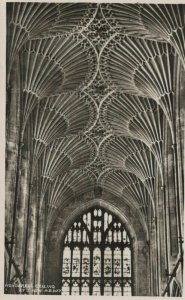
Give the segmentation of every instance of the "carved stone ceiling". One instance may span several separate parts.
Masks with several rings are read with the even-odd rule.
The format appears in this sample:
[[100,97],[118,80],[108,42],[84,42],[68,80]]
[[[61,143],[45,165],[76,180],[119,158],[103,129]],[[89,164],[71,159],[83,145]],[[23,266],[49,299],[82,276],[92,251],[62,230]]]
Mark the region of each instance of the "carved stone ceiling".
[[8,17],[10,35],[8,39],[9,63],[8,78],[11,78],[11,71],[15,58],[19,56],[21,72],[21,93],[23,117],[22,138],[25,144],[29,144],[32,160],[32,180],[39,180],[41,187],[41,197],[47,196],[49,208],[48,217],[59,207],[71,199],[98,188],[108,191],[132,202],[140,211],[144,219],[147,218],[147,208],[154,205],[155,168],[158,167],[163,182],[162,170],[163,124],[165,117],[173,129],[173,88],[172,79],[173,63],[176,56],[184,63],[184,6],[176,5],[131,4],[61,3],[57,4],[21,3],[10,6]]

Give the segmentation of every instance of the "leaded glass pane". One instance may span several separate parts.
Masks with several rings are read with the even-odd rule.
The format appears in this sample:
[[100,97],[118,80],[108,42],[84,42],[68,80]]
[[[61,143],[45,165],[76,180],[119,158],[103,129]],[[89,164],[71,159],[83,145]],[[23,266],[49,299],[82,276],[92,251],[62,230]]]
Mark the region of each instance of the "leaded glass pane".
[[112,237],[113,233],[112,230],[109,230],[108,233],[108,242],[111,243],[112,241]]
[[109,225],[112,221],[112,215],[109,214],[108,218],[109,222]]
[[112,286],[109,282],[105,284],[104,289],[104,295],[110,296],[111,294],[112,296]]
[[91,228],[91,215],[89,212],[87,215],[87,226],[90,232]]
[[70,291],[69,282],[67,281],[63,281],[62,290],[62,295],[69,295]]
[[84,282],[82,283],[81,294],[84,295],[89,295],[89,282]]
[[93,295],[100,295],[101,294],[100,289],[100,281],[96,282],[95,283],[93,286]]
[[80,275],[80,249],[77,247],[75,247],[73,251],[73,255],[72,268],[72,276],[77,277],[81,276]]
[[117,238],[118,236],[117,241],[120,242],[121,242],[121,230],[118,230]]
[[117,242],[117,231],[115,229],[113,233],[113,238],[114,242]]
[[109,213],[105,212],[104,217],[104,232],[108,227],[108,214]]
[[102,212],[100,208],[98,211],[98,216],[100,217],[102,214]]
[[121,277],[121,250],[117,247],[114,251],[114,276],[117,277]]
[[112,250],[110,248],[106,248],[104,254],[104,276],[108,277],[112,276]]
[[127,234],[125,230],[123,230],[123,242],[126,243],[127,239]]
[[80,292],[79,287],[79,286],[77,282],[73,282],[71,292],[72,295],[79,295],[79,290]]
[[90,275],[90,252],[89,248],[85,247],[82,252],[82,276],[85,277],[89,277]]
[[86,225],[87,223],[87,214],[84,214],[83,216],[83,220]]
[[82,239],[83,243],[87,242],[87,233],[85,229],[84,229],[82,233],[83,238]]
[[123,252],[123,273],[124,277],[130,277],[131,275],[131,253],[130,248],[126,247]]
[[77,240],[77,230],[74,230],[73,233],[73,241],[76,242]]
[[64,249],[63,256],[63,277],[68,277],[70,276],[71,260],[71,251],[69,247],[67,247]]
[[101,253],[99,248],[95,248],[93,252],[93,274],[96,278],[97,277],[101,276]]
[[93,239],[95,243],[98,242],[98,233],[99,232],[95,231],[93,233]]
[[80,242],[81,242],[81,230],[78,230],[77,233],[77,241]]
[[124,287],[123,290],[124,297],[125,296],[131,296],[131,287],[129,283],[127,282]]
[[68,242],[71,242],[72,238],[72,233],[71,229],[69,229],[68,233],[67,237],[68,235]]
[[116,282],[114,286],[114,295],[116,296],[120,296],[122,293],[121,289],[121,285],[120,282]]
[[101,233],[102,232],[98,231],[98,243],[101,243]]

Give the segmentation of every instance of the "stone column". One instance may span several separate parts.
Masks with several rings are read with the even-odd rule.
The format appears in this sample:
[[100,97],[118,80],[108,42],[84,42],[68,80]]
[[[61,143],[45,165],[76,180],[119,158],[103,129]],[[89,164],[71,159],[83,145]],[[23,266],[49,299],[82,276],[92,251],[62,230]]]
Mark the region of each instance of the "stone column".
[[151,275],[150,273],[151,279],[151,296],[158,296],[157,279],[158,273],[157,275],[157,271],[156,256],[157,258],[156,251],[156,217],[153,217],[151,221],[151,225],[150,240],[150,253]]
[[182,242],[184,217],[183,212],[184,206],[183,202],[184,196],[184,191],[183,184],[184,186],[183,177],[184,173],[183,162],[184,140],[184,136],[181,135],[184,133],[184,116],[185,116],[184,112],[185,106],[184,102],[185,90],[185,71],[179,58],[175,56],[174,66],[175,64],[175,70],[173,80],[173,88],[175,93],[174,112],[174,139],[172,144],[173,154],[174,175],[175,183],[176,208],[177,218],[178,232],[179,254],[181,257],[183,252],[182,246]]
[[18,199],[16,216],[15,233],[15,242],[14,257],[16,261],[19,265],[20,267],[20,271],[23,272],[24,257],[25,245],[26,230],[27,208],[28,205],[29,187],[30,170],[29,165],[29,155],[28,151],[24,149],[24,144],[22,147],[21,172],[20,177],[20,186],[19,195]]
[[17,182],[17,176],[19,176],[18,163],[18,157],[20,137],[19,131],[20,129],[20,83],[19,72],[20,74],[19,65],[19,60],[17,56],[13,67],[10,78],[10,82],[7,88],[8,89],[7,93],[6,122],[6,174],[5,178],[6,182],[5,188],[6,187],[5,195],[6,199],[5,204],[5,232],[6,236],[10,241],[12,233],[13,217],[15,206],[14,208],[15,201],[15,193]]
[[46,213],[46,202],[45,204],[46,198],[43,196],[41,196],[39,208],[39,213],[37,227],[37,232],[36,249],[36,253],[35,272],[35,279],[36,293],[38,294],[42,294],[43,292],[42,288],[40,289],[39,290],[39,286],[43,284],[43,280],[44,258],[44,252],[45,232],[45,227]]
[[29,200],[29,204],[27,210],[28,216],[27,223],[26,242],[25,255],[24,260],[25,258],[25,264],[24,269],[26,277],[26,283],[30,285],[30,290],[28,291],[31,295],[33,293],[34,283],[35,268],[36,250],[36,238],[37,230],[38,210],[38,200],[39,202],[38,195],[38,190],[37,181],[35,180],[34,179],[30,187]]
[[178,60],[177,67],[177,71],[175,85],[176,91],[175,89],[176,103],[176,113],[175,117],[176,125],[175,123],[176,131],[176,138],[177,142],[176,149],[177,163],[176,161],[177,167],[177,171],[178,183],[177,181],[178,186],[177,187],[179,191],[179,200],[180,220],[179,220],[181,227],[179,237],[179,241],[180,255],[182,255],[183,249],[182,250],[182,245],[184,233],[184,184],[183,180],[184,176],[184,143],[185,129],[184,131],[185,123],[185,100],[184,102],[185,96],[185,70],[183,66],[182,65],[180,60]]

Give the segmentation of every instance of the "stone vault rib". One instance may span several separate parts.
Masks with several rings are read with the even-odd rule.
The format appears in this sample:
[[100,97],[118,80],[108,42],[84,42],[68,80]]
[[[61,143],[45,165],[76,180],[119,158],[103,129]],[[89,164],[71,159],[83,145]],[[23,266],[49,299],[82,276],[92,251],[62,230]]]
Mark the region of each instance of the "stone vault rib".
[[50,181],[51,183],[55,178],[61,174],[64,174],[67,170],[72,169],[81,168],[86,166],[93,162],[96,156],[96,147],[92,140],[84,136],[74,136],[62,138],[55,140],[49,145],[45,148],[43,153],[38,163],[39,165],[39,173],[42,179],[41,188],[41,194],[44,195]]
[[164,137],[163,136],[163,123],[164,115],[159,105],[153,100],[148,98],[140,97],[119,92],[113,92],[106,97],[105,97],[101,103],[99,113],[101,122],[105,128],[108,128],[109,132],[115,135],[121,135],[138,139],[142,141],[150,148],[154,155],[159,165],[162,165],[162,145]]
[[64,137],[70,135],[75,135],[80,134],[84,132],[93,126],[96,118],[97,112],[97,108],[95,103],[90,96],[84,93],[64,93],[57,96],[50,97],[42,99],[35,107],[30,115],[25,132],[25,143],[29,143],[29,148],[31,152],[32,162],[32,171],[33,171],[37,163],[40,156],[44,150],[44,148],[54,140],[58,138]]
[[97,4],[88,4],[82,3],[78,4],[74,3],[63,3],[59,4],[55,3],[12,3],[7,5],[8,24],[9,28],[8,45],[7,47],[9,55],[8,56],[9,63],[8,64],[8,78],[15,58],[18,53],[21,49],[24,44],[30,39],[36,38],[44,36],[52,36],[65,33],[76,32],[80,32],[84,30],[91,22],[96,14],[97,8]]
[[23,76],[22,88],[23,92],[22,99],[23,97],[23,110],[24,118],[23,123],[25,123],[38,100],[67,91],[73,91],[77,89],[83,89],[83,86],[87,84],[92,78],[96,72],[96,55],[91,45],[85,37],[69,35],[70,36],[31,40],[25,45],[23,50],[21,53],[21,69]]
[[173,79],[174,55],[172,47],[168,44],[154,41],[150,41],[117,35],[112,38],[104,48],[102,51],[100,61],[100,68],[102,76],[112,85],[118,89],[128,94],[146,97],[154,99],[162,108],[169,122],[173,135],[173,115],[175,98],[174,100]]
[[113,3],[111,4],[102,4],[101,7],[107,21],[115,30],[127,35],[132,35],[137,37],[141,37],[147,39],[163,41],[168,42],[174,47],[180,58],[184,66],[185,56],[185,9],[184,5],[178,4],[175,5],[171,4],[134,4],[123,4]]
[[155,159],[149,148],[145,144],[138,140],[135,140],[131,138],[122,137],[118,136],[117,137],[113,136],[110,136],[104,140],[101,145],[99,150],[100,156],[103,162],[110,168],[116,168],[125,170],[134,174],[142,181],[148,190],[152,197],[154,197],[154,182],[155,178],[154,173],[154,163]]
[[75,199],[75,197],[84,193],[91,191],[94,187],[96,183],[96,179],[93,173],[89,171],[86,171],[82,169],[80,170],[81,169],[77,170],[72,170],[68,172],[61,176],[56,177],[56,178],[50,186],[49,190],[48,201],[48,218],[47,222],[48,226],[49,226],[51,222],[54,222],[54,216],[57,212],[58,207],[65,207],[67,204],[69,200]]
[[108,169],[102,173],[99,178],[99,182],[100,186],[111,193],[112,193],[120,197],[120,195],[124,202],[125,201],[133,202],[132,205],[141,210],[144,218],[147,218],[148,211],[148,207],[151,203],[154,211],[154,204],[153,200],[145,187],[141,181],[133,174],[124,171],[119,169],[115,170],[111,169]]

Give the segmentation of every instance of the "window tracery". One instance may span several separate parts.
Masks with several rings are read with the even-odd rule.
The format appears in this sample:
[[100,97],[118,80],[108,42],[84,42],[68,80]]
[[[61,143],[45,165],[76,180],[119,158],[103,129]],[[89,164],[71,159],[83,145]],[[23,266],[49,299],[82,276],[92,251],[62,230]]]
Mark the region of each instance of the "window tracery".
[[95,207],[77,218],[66,234],[63,247],[62,256],[62,276],[61,285],[62,295],[132,295],[132,278],[131,255],[131,243],[130,238],[124,226],[116,216],[109,213],[102,208]]

